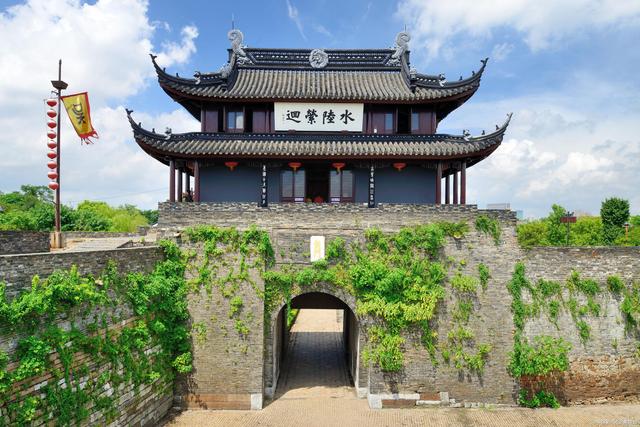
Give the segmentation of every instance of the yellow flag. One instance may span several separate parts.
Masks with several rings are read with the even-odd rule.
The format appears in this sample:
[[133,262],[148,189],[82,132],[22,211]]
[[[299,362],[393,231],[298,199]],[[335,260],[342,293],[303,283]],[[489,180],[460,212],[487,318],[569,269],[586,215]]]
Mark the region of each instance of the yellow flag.
[[91,122],[89,101],[87,92],[84,92],[62,97],[61,98],[73,126],[82,142],[88,144],[94,142],[89,138],[93,137],[96,138],[98,137],[97,133],[93,127]]

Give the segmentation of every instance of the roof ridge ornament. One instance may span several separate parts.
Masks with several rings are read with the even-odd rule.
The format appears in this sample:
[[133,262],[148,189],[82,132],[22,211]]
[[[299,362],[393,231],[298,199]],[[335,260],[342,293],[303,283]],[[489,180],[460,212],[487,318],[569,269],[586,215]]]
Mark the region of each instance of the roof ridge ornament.
[[389,60],[388,60],[386,65],[391,66],[396,66],[401,65],[402,59],[405,53],[408,49],[408,44],[411,39],[410,34],[406,31],[402,31],[397,34],[395,41],[394,52]]
[[322,68],[326,67],[329,61],[329,57],[327,53],[322,49],[316,49],[311,50],[309,57],[309,61],[310,65],[314,68]]
[[228,32],[227,36],[231,43],[232,52],[235,57],[235,59],[239,65],[252,62],[243,49],[247,46],[242,45],[244,37],[243,33],[237,29],[233,29]]

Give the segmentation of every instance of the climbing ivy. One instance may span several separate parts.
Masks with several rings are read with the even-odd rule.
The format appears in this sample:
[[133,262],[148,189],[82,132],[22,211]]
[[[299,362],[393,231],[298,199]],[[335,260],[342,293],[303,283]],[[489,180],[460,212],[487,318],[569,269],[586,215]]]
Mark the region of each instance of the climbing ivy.
[[478,215],[475,222],[475,226],[477,230],[489,235],[493,238],[496,245],[499,245],[501,241],[501,229],[499,221],[497,219],[488,217],[487,215]]
[[[446,236],[461,238],[468,230],[467,222],[453,223],[443,222],[404,228],[397,233],[387,234],[376,228],[366,230],[363,245],[354,245],[348,250],[343,239],[337,238],[327,243],[326,259],[303,268],[284,266],[277,270],[269,270],[264,272],[265,290],[265,312],[269,313],[284,301],[288,306],[292,296],[301,290],[319,283],[327,283],[338,287],[355,296],[357,314],[369,317],[374,322],[367,330],[369,347],[363,352],[365,360],[377,364],[384,372],[394,372],[402,369],[404,362],[404,344],[403,332],[410,330],[419,330],[422,342],[436,364],[437,334],[432,323],[439,303],[445,297],[448,280],[447,266],[439,260]],[[441,347],[442,356],[446,361],[453,360],[456,368],[482,371],[490,346],[481,344],[474,355],[466,351],[474,346],[474,338],[467,324],[468,314],[457,332],[447,337],[447,344]],[[450,281],[451,287],[463,293],[473,294],[482,283],[478,278],[465,275],[458,271]],[[465,299],[460,306],[472,310]]]
[[[558,282],[541,279],[535,284],[530,282],[525,276],[525,265],[519,262],[507,287],[513,298],[511,307],[515,328],[514,345],[509,366],[510,373],[517,378],[524,376],[535,378],[567,370],[569,365],[567,355],[571,348],[570,344],[561,338],[554,338],[547,336],[538,336],[533,338],[533,344],[529,343],[523,336],[524,326],[527,319],[535,318],[545,313],[551,322],[559,329],[557,319],[562,309],[566,310],[571,316],[582,344],[586,346],[591,337],[591,329],[586,320],[588,316],[601,316],[602,309],[596,299],[606,289],[593,279],[584,278],[576,271],[572,271],[564,285]],[[624,296],[621,307],[628,329],[635,328],[640,317],[640,286],[634,283],[629,289],[618,276],[609,276],[606,281],[607,289],[615,296]],[[545,405],[555,407],[557,401],[552,393],[542,390],[534,394],[529,390],[522,390],[519,401],[524,406]],[[526,289],[530,297],[530,303],[525,302],[522,295]],[[617,339],[612,346],[617,347]],[[544,382],[540,381],[538,385],[542,386]],[[586,302],[580,303],[579,299]]]
[[[571,348],[570,344],[561,338],[555,338],[547,336],[538,336],[533,339],[533,344],[530,344],[524,335],[524,328],[526,319],[532,312],[523,299],[523,290],[527,289],[534,295],[538,294],[526,277],[524,264],[520,262],[516,264],[512,278],[507,285],[508,290],[512,297],[511,309],[515,328],[514,337],[514,346],[510,356],[509,371],[511,375],[519,379],[523,376],[539,377],[555,372],[562,372],[568,370],[568,353]],[[548,405],[557,401],[553,393],[542,390],[530,399],[527,398],[528,390],[520,390],[519,403],[525,406],[534,407],[543,404],[557,408],[556,404]],[[553,292],[556,288],[551,284],[545,284],[541,287],[547,292]]]
[[[57,271],[44,280],[35,277],[29,290],[10,300],[6,297],[4,284],[0,288],[0,334],[18,334],[22,336],[12,359],[0,352],[0,402],[6,403],[0,418],[0,425],[27,425],[42,415],[56,425],[80,424],[87,419],[91,405],[105,415],[108,422],[117,416],[115,405],[119,397],[118,392],[106,393],[122,384],[132,384],[136,390],[141,384],[153,384],[157,387],[170,389],[175,373],[191,371],[191,356],[187,330],[184,325],[187,316],[184,275],[184,259],[176,244],[162,242],[166,260],[157,264],[153,272],[122,275],[118,273],[114,264],[110,263],[98,278],[80,275],[74,266],[68,271]],[[22,390],[28,386],[30,379],[45,375],[52,377],[39,391],[44,398],[32,396],[21,398]],[[138,319],[117,330],[111,331],[107,325],[116,323],[127,305]],[[92,362],[108,368],[100,371],[90,371],[85,358],[78,358],[78,354],[87,354]],[[56,325],[56,320],[62,317],[71,323],[66,330]],[[81,320],[85,323],[83,329],[76,323]]]

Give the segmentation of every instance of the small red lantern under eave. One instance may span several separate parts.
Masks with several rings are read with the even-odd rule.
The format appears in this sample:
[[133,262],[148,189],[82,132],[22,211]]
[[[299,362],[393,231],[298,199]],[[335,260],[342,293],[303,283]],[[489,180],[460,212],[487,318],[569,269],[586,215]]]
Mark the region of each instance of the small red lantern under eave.
[[288,165],[290,167],[296,172],[298,168],[299,168],[303,165],[299,162],[289,162]]
[[50,107],[54,107],[56,106],[58,102],[57,99],[53,98],[50,98],[46,100],[46,104]]
[[398,163],[393,163],[393,167],[399,171],[400,171],[406,167],[406,163],[402,162],[396,162]]
[[53,150],[54,149],[57,147],[57,144],[55,140],[48,140],[47,145],[47,147]]
[[239,163],[237,162],[231,161],[230,161],[223,163],[230,169],[228,170],[232,171],[237,167]]
[[58,156],[57,155],[56,151],[52,151],[54,150],[47,152],[47,156],[48,158],[53,160],[54,159]]
[[48,117],[53,118],[55,118],[57,116],[57,112],[53,109],[49,109],[46,113]]
[[47,123],[47,126],[51,129],[53,129],[57,127],[57,123],[56,120],[52,119],[49,119]]
[[57,134],[55,130],[51,129],[47,131],[47,137],[51,139],[52,139],[56,138]]
[[341,172],[341,169],[345,167],[346,164],[341,162],[334,162],[336,163],[332,163],[332,167],[334,167],[339,172]]
[[57,172],[52,170],[47,175],[47,177],[51,180],[55,180],[59,177],[58,176]]
[[57,190],[59,188],[59,184],[57,182],[51,181],[53,182],[49,182],[48,187],[52,190]]
[[47,163],[47,167],[50,169],[56,169],[57,167],[57,162],[52,160]]

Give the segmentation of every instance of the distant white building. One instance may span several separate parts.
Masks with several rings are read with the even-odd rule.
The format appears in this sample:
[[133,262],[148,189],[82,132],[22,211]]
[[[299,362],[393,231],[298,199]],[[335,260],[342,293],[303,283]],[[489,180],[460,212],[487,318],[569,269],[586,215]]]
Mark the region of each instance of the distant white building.
[[[487,204],[486,209],[493,210],[511,210],[510,203],[491,203]],[[518,220],[522,220],[524,219],[524,215],[523,210],[516,210],[516,216]]]

